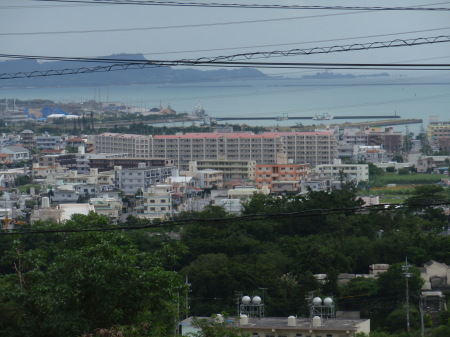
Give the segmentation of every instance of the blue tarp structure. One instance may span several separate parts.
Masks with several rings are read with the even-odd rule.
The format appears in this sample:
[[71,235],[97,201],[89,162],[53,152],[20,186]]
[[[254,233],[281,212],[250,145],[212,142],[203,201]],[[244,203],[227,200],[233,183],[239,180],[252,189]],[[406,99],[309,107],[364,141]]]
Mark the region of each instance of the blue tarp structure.
[[28,118],[32,119],[41,120],[45,120],[49,115],[56,114],[68,115],[70,114],[61,109],[56,107],[45,107],[43,108],[39,108],[33,109],[29,108],[25,108],[25,112],[28,116]]

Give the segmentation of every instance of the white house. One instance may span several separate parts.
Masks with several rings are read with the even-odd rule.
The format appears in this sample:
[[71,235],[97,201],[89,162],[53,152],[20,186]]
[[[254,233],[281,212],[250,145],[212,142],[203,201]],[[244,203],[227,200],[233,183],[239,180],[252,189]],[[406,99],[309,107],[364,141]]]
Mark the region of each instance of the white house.
[[30,159],[29,150],[23,147],[19,146],[6,146],[0,149],[0,153],[3,153],[11,155],[11,157],[14,162],[24,160],[28,160]]

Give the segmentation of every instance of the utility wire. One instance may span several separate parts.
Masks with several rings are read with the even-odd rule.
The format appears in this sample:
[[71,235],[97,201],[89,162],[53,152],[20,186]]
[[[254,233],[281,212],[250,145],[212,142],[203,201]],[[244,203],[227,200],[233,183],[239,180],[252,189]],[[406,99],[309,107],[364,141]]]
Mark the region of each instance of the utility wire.
[[256,52],[241,53],[225,56],[203,57],[192,59],[183,59],[171,61],[165,60],[137,60],[118,58],[97,58],[75,57],[61,57],[39,56],[34,56],[7,54],[0,54],[0,58],[8,58],[33,59],[51,61],[67,61],[111,63],[132,63],[155,64],[168,65],[191,64],[216,63],[223,61],[247,60],[263,58],[282,57],[298,56],[316,54],[325,54],[337,52],[344,52],[396,47],[415,46],[450,42],[450,35],[441,35],[434,37],[422,37],[410,39],[397,39],[389,41],[380,42],[358,43],[347,45],[338,45],[323,47],[315,47],[303,49],[292,49],[284,51]]
[[206,3],[190,2],[168,1],[143,1],[129,0],[125,1],[121,0],[97,0],[93,1],[85,0],[37,0],[35,1],[48,2],[77,3],[100,4],[127,5],[138,5],[161,6],[199,7],[210,8],[236,8],[259,9],[278,9],[321,10],[348,10],[381,11],[450,11],[450,8],[440,7],[420,7],[416,6],[404,7],[389,7],[367,6],[318,6],[296,5],[280,5],[276,4],[266,5],[259,4],[225,3]]
[[448,64],[413,64],[379,63],[375,64],[367,63],[360,64],[354,63],[292,63],[256,62],[238,61],[262,58],[283,57],[318,54],[326,54],[336,52],[344,52],[385,48],[411,46],[450,42],[450,36],[437,36],[439,37],[419,38],[404,40],[400,39],[384,42],[358,43],[357,44],[325,47],[317,47],[306,49],[293,49],[286,51],[256,52],[236,54],[227,56],[207,57],[201,57],[196,59],[166,60],[137,60],[110,58],[54,57],[4,54],[0,54],[1,58],[11,58],[56,61],[71,61],[97,63],[108,63],[108,66],[85,67],[70,69],[7,73],[0,74],[0,79],[11,79],[62,75],[86,73],[118,71],[118,70],[141,69],[148,67],[177,66],[213,66],[267,68],[275,68],[342,69],[381,69],[402,70],[406,69],[415,70],[447,70]]
[[[34,35],[49,35],[72,34],[97,33],[122,32],[133,31],[161,30],[168,29],[179,29],[203,27],[218,26],[245,24],[259,23],[296,20],[322,17],[335,16],[354,14],[355,13],[334,13],[336,14],[331,14],[307,16],[280,18],[263,19],[257,20],[235,21],[210,23],[179,25],[148,27],[119,28],[103,29],[82,30],[62,31],[23,32],[11,33],[0,33],[0,36],[11,36]],[[450,27],[443,27],[445,28],[429,29],[398,33],[382,34],[368,36],[356,37],[355,38],[369,38],[374,37],[398,35],[402,34],[415,33],[448,29]],[[298,42],[294,44],[305,43],[326,42],[353,39],[353,38],[348,38],[346,39],[337,39],[306,42]],[[254,47],[262,47],[284,45],[289,45],[287,44],[263,45]],[[237,47],[233,49],[242,48],[243,47]],[[244,48],[250,48],[249,46]],[[288,43],[293,44],[295,43]]]
[[298,42],[294,42],[278,44],[273,44],[250,46],[246,46],[226,48],[205,49],[201,50],[172,51],[162,52],[156,52],[142,53],[142,55],[175,54],[185,53],[204,52],[216,51],[229,50],[238,50],[254,48],[262,48],[283,46],[290,45],[306,44],[317,43],[330,42],[351,40],[358,39],[379,37],[388,36],[395,36],[407,34],[428,32],[429,31],[443,30],[450,29],[450,27],[442,27],[444,28],[439,28],[423,30],[418,31],[400,32],[396,33],[382,34],[363,36],[358,36],[346,38],[339,38],[323,40],[308,41]]
[[385,204],[328,209],[312,209],[295,212],[285,213],[270,213],[246,215],[227,218],[220,218],[206,219],[202,218],[169,220],[137,226],[115,226],[82,228],[63,228],[44,230],[23,230],[17,231],[13,230],[0,232],[0,235],[14,235],[64,233],[97,232],[119,231],[126,230],[138,230],[154,228],[159,228],[175,226],[201,224],[208,224],[213,225],[253,221],[258,221],[299,217],[312,217],[345,214],[364,214],[368,212],[381,212],[402,209],[410,210],[421,209],[427,207],[449,206],[450,202],[439,202],[408,204]]
[[257,20],[237,21],[225,22],[213,23],[209,23],[186,25],[173,25],[169,26],[149,27],[121,28],[105,29],[89,30],[67,31],[39,32],[13,33],[1,33],[0,36],[4,36],[31,35],[43,35],[83,33],[100,33],[111,32],[134,31],[154,30],[169,29],[205,27],[214,26],[219,26],[241,24],[260,23],[267,22],[271,22],[293,20],[305,19],[323,17],[346,15],[355,14],[354,12],[352,13],[340,13],[319,15],[307,16],[295,17],[281,18],[263,19]]
[[156,68],[166,66],[184,66],[207,67],[244,68],[275,69],[317,69],[340,70],[381,70],[424,71],[446,71],[450,70],[450,64],[407,64],[403,65],[393,64],[350,64],[328,63],[294,63],[234,62],[211,62],[206,64],[198,63],[176,63],[164,64],[164,62],[158,62],[156,65],[150,62],[146,64],[141,63],[115,64],[107,66],[86,67],[58,70],[36,71],[28,72],[6,73],[0,74],[0,80],[26,78],[43,77],[69,75],[75,75],[88,73],[107,72],[137,69],[152,68]]

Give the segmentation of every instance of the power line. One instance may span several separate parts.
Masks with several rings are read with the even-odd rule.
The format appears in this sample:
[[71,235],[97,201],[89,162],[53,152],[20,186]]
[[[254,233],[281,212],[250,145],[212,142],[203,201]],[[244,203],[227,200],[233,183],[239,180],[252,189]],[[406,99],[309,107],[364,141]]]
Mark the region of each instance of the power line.
[[150,62],[146,63],[129,63],[115,64],[107,66],[85,67],[69,69],[40,71],[9,73],[4,73],[0,74],[0,80],[11,79],[27,78],[83,74],[88,73],[107,72],[148,68],[154,68],[166,66],[184,66],[209,67],[244,68],[275,69],[317,69],[340,70],[383,70],[422,71],[427,70],[442,71],[446,71],[450,70],[450,64],[406,64],[402,65],[394,64],[381,64],[329,63],[290,63],[246,62],[220,62],[198,63],[178,62],[177,64],[170,60],[170,64],[164,64],[165,61],[160,61],[156,63]]
[[[404,7],[355,6],[318,6],[296,5],[280,5],[276,4],[268,5],[256,4],[228,3],[207,3],[189,2],[167,1],[156,1],[146,0],[142,1],[130,0],[97,0],[93,1],[87,0],[37,0],[35,1],[48,2],[77,3],[100,4],[127,5],[138,5],[161,6],[197,7],[212,8],[236,8],[259,9],[288,9],[311,10],[343,10],[386,11],[450,11],[450,8],[440,7],[420,7],[416,6]],[[444,4],[449,2],[439,3],[440,4]],[[432,6],[436,4],[428,4]]]
[[244,215],[226,218],[216,218],[208,219],[202,218],[169,220],[137,226],[116,226],[80,228],[66,228],[34,230],[24,231],[25,230],[17,231],[12,230],[0,232],[0,235],[13,235],[69,233],[94,232],[104,232],[130,230],[138,230],[154,228],[159,228],[184,225],[205,224],[214,225],[241,222],[258,221],[289,218],[296,217],[312,217],[333,215],[340,214],[363,214],[369,212],[382,212],[396,210],[400,209],[413,210],[418,208],[443,206],[450,204],[450,202],[430,202],[432,203],[414,204],[385,204],[328,209],[311,209],[294,212],[284,213],[271,213]]
[[430,29],[425,30],[393,33],[362,36],[358,36],[346,38],[339,38],[323,40],[308,41],[298,42],[294,42],[278,44],[273,44],[250,46],[246,46],[226,48],[221,48],[198,50],[176,51],[159,52],[143,53],[141,55],[176,54],[183,53],[206,52],[214,51],[231,50],[238,50],[254,48],[262,48],[282,46],[290,45],[305,44],[341,41],[359,39],[366,38],[370,38],[388,36],[395,36],[407,34],[428,32],[429,31],[443,30],[450,29],[450,27],[446,27],[442,28]]
[[171,61],[163,60],[137,60],[114,58],[97,58],[75,57],[61,57],[39,56],[16,55],[10,54],[0,54],[0,57],[7,58],[34,59],[52,61],[66,61],[112,63],[136,63],[169,65],[192,64],[217,63],[223,61],[248,60],[261,58],[284,57],[319,54],[325,54],[337,52],[343,52],[364,50],[386,48],[412,46],[450,42],[450,35],[442,35],[435,37],[422,37],[410,39],[397,39],[389,41],[380,42],[358,43],[347,45],[338,45],[323,47],[316,47],[300,49],[292,49],[284,51],[252,52],[235,54],[226,56],[205,57],[201,57],[194,59],[184,59]]
[[190,25],[177,25],[154,27],[146,27],[124,28],[103,29],[89,30],[65,31],[41,32],[12,33],[0,33],[0,36],[40,35],[66,34],[81,33],[97,33],[118,32],[133,31],[156,30],[166,29],[191,28],[201,27],[218,26],[240,24],[260,23],[267,22],[271,22],[293,20],[305,19],[322,17],[337,16],[355,14],[354,12],[352,13],[340,13],[319,15],[296,17],[281,18],[265,19],[256,20],[238,21],[224,22],[214,23],[194,24]]
[[50,76],[100,72],[105,72],[134,69],[142,69],[146,67],[179,66],[207,66],[269,68],[280,68],[335,69],[368,69],[415,70],[447,70],[448,64],[407,64],[385,63],[294,63],[254,62],[240,61],[260,58],[283,57],[341,52],[421,45],[449,42],[450,36],[439,36],[437,37],[408,39],[408,40],[397,39],[392,41],[382,42],[360,43],[348,45],[325,47],[317,47],[306,49],[293,49],[286,51],[256,52],[236,54],[227,56],[207,57],[201,57],[196,59],[166,60],[136,60],[113,58],[58,57],[0,54],[4,58],[11,58],[56,61],[71,61],[97,63],[108,63],[108,66],[85,67],[70,69],[9,73],[0,74],[0,79],[11,79]]

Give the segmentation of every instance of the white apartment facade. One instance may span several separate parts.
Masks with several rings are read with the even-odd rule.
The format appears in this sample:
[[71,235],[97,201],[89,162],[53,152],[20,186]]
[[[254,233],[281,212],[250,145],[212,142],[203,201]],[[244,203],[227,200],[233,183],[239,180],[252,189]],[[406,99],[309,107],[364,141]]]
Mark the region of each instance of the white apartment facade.
[[316,171],[320,176],[329,177],[339,177],[340,173],[346,175],[354,179],[356,183],[363,181],[369,181],[369,173],[368,164],[342,164],[341,160],[337,159],[332,164],[324,165],[319,165],[316,167]]
[[142,204],[136,207],[138,217],[151,218],[158,218],[162,219],[170,217],[172,213],[172,185],[156,185],[143,192],[142,197]]
[[172,177],[172,172],[176,167],[140,167],[138,168],[124,169],[116,170],[117,173],[116,186],[119,189],[126,195],[131,195],[143,190],[144,190],[152,185],[165,182],[167,178]]
[[216,160],[198,160],[189,162],[189,171],[194,172],[198,170],[210,169],[222,171],[224,181],[234,179],[241,179],[254,180],[255,178],[256,161],[244,160],[228,160],[224,158],[219,158]]
[[139,157],[172,158],[180,168],[187,169],[190,161],[213,160],[226,157],[230,161],[241,160],[254,161],[258,163],[276,163],[280,155],[287,155],[288,159],[294,163],[308,163],[312,166],[324,164],[331,164],[337,156],[337,141],[335,136],[332,132],[323,131],[319,132],[268,132],[261,134],[254,134],[250,132],[220,133],[189,133],[181,135],[166,135],[148,136],[106,133],[96,136],[96,152],[113,153],[126,152],[132,156]]

